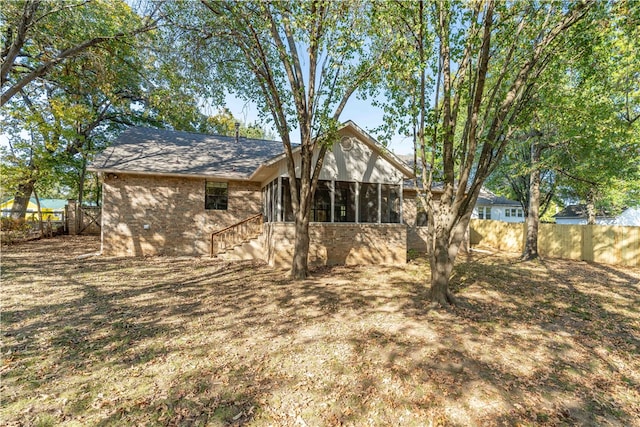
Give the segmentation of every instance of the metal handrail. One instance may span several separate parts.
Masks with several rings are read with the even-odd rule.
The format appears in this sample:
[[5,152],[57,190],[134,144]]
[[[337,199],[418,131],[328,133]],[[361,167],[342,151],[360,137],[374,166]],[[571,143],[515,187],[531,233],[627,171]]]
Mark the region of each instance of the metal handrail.
[[[216,231],[211,234],[210,253],[210,257],[216,256],[218,251],[214,243],[217,236],[218,238],[218,242],[221,242],[219,236],[226,234],[230,231],[235,231],[253,221],[258,220],[259,223],[262,224],[262,213],[258,213],[237,223],[220,230]],[[236,240],[242,241],[246,239],[248,233],[240,235],[240,239]],[[226,249],[227,243],[227,238],[224,242]]]

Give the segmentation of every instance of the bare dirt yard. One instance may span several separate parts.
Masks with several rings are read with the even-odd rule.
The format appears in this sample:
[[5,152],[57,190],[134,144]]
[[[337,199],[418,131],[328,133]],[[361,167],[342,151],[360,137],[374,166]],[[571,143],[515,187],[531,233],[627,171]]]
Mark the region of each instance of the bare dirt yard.
[[285,272],[251,262],[229,263],[208,259],[158,257],[142,259],[80,257],[99,250],[97,238],[67,236],[2,247],[2,256],[0,425],[89,425],[230,425],[273,426],[394,425],[408,426],[583,425],[640,426],[640,269],[621,268],[575,261],[549,260],[520,263],[514,257],[480,254],[460,259],[452,282],[463,305],[449,310],[428,310],[425,300],[428,269],[423,258],[398,267],[339,267],[316,269],[307,281],[287,281]]

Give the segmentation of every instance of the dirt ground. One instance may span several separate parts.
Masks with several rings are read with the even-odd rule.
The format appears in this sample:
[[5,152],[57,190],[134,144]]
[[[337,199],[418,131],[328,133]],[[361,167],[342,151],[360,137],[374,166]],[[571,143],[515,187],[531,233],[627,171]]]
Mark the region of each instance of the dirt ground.
[[0,424],[11,426],[101,425],[232,425],[269,426],[400,425],[404,426],[579,425],[640,426],[640,270],[573,261],[549,260],[519,263],[516,258],[482,253],[459,259],[452,286],[463,305],[449,310],[428,310],[425,283],[430,275],[424,259],[417,259],[402,267],[340,267],[316,269],[307,281],[287,281],[286,272],[252,262],[229,263],[207,258],[112,258],[93,256],[99,249],[97,238],[64,236],[2,247]]

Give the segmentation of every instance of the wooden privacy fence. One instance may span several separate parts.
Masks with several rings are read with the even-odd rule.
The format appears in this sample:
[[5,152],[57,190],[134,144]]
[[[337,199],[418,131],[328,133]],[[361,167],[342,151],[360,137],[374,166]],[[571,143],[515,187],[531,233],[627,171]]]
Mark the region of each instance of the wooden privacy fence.
[[[616,264],[635,267],[640,267],[640,227],[600,225],[573,225],[539,224],[538,249],[541,256],[589,261],[607,264]],[[481,245],[509,252],[522,252],[524,246],[525,232],[525,224],[507,223],[499,221],[473,219],[470,223],[470,245]]]

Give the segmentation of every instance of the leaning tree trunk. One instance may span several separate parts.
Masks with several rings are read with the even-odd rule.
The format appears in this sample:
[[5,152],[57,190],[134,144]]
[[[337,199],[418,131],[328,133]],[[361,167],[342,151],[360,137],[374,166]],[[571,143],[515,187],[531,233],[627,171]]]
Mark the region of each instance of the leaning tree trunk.
[[528,212],[526,222],[526,234],[525,245],[522,257],[523,260],[533,260],[539,256],[538,249],[539,210],[540,206],[540,171],[539,167],[540,149],[534,141],[531,147],[531,166],[529,192],[529,197]]
[[35,185],[35,180],[29,180],[25,182],[20,184],[19,184],[16,190],[14,201],[13,205],[11,209],[10,215],[12,219],[19,220],[24,219],[27,211],[29,201]]

